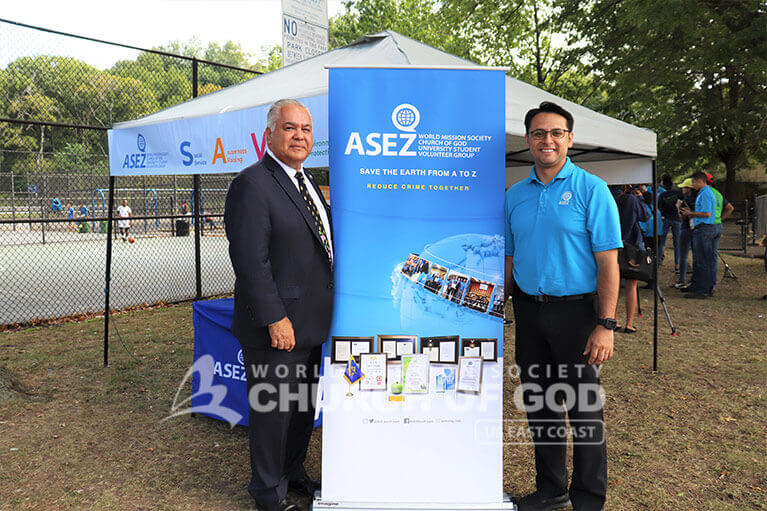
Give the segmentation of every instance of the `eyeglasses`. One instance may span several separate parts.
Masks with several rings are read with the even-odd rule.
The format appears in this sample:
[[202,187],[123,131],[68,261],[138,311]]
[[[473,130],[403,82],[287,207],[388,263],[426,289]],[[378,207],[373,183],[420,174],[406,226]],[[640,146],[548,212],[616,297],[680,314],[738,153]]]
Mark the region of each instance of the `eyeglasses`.
[[571,130],[561,129],[557,129],[547,130],[539,129],[528,132],[533,139],[538,140],[542,140],[549,134],[555,139],[560,139],[564,137]]

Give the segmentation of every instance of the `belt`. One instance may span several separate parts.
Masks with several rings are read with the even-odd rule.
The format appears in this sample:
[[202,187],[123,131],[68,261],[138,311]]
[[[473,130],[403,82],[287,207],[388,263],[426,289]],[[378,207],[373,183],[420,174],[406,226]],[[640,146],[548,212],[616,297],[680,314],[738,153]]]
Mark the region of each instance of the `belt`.
[[597,294],[596,292],[575,295],[561,296],[539,295],[528,295],[517,288],[517,293],[520,298],[536,303],[552,303],[582,300],[591,297]]

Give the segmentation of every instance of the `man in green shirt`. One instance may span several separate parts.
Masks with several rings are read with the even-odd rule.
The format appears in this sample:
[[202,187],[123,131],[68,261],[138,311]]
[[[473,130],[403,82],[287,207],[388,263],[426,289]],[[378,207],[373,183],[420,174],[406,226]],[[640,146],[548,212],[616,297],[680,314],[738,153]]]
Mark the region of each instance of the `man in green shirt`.
[[[722,221],[727,219],[731,215],[734,210],[733,206],[717,189],[713,187],[713,176],[709,173],[706,172],[707,182],[713,192],[716,202],[714,226],[717,234],[715,238],[714,247],[714,253],[718,255],[718,249],[723,229]],[[714,290],[718,279],[718,261],[715,261],[714,272]]]

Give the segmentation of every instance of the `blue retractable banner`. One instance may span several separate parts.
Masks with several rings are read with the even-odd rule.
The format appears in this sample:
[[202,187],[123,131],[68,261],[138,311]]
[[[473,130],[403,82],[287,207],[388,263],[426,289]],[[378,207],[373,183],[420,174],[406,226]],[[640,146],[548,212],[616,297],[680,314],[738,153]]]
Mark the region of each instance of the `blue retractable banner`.
[[503,295],[503,226],[505,167],[504,71],[453,69],[340,69],[331,69],[329,103],[331,119],[330,185],[335,250],[336,296],[333,334],[350,336],[392,333],[497,337],[502,343],[502,320],[495,300]]
[[[347,393],[341,378],[342,364],[326,365],[323,400],[323,500],[346,502],[502,502],[502,444],[499,436],[490,437],[486,430],[500,431],[502,412],[503,303],[505,144],[505,71],[482,68],[330,68],[329,93],[330,188],[335,254],[335,300],[331,339],[345,337],[374,338],[377,352],[389,351],[384,340],[416,338],[415,352],[425,353],[428,342],[451,339],[461,342],[455,351],[427,349],[431,359],[428,389],[417,395],[394,391]],[[457,362],[452,355],[483,357],[482,391],[474,394],[455,391]],[[387,368],[389,383],[403,378],[398,346]],[[352,452],[360,470],[348,468],[348,453]]]
[[[270,105],[255,107],[196,118],[189,118],[138,127],[113,129],[108,132],[110,171],[112,176],[235,173],[263,158],[266,147],[265,133],[267,112]],[[301,99],[313,115],[314,127],[314,149],[305,164],[308,168],[328,167],[327,108],[327,95],[320,95]]]

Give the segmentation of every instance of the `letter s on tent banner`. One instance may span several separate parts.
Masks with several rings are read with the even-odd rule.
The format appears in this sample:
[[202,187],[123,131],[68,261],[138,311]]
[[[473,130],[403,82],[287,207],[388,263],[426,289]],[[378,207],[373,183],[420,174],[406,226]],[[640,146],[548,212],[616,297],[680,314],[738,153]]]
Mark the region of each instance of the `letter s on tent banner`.
[[[431,363],[428,376],[421,373],[428,391],[404,395],[404,400],[390,400],[391,384],[401,378],[402,364],[389,362],[387,392],[361,391],[348,398],[348,385],[342,379],[343,366],[325,359],[322,500],[344,503],[386,502],[396,508],[408,503],[497,503],[502,510],[502,439],[500,433],[502,414],[503,321],[496,299],[503,296],[505,145],[505,71],[482,68],[359,68],[329,68],[329,95],[330,184],[335,252],[335,300],[332,336],[375,337],[379,335],[440,336],[497,340],[498,357],[484,362],[480,394],[455,392],[455,363]],[[495,353],[482,345],[482,356]]]

